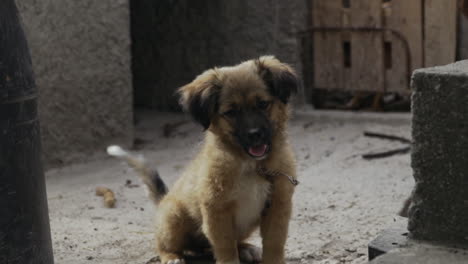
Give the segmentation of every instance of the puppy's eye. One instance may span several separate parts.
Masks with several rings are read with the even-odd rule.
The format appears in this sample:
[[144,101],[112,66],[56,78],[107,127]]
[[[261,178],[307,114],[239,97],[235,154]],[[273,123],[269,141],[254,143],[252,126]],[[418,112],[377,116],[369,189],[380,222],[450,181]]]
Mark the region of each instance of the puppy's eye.
[[263,110],[265,110],[269,107],[270,103],[271,102],[260,100],[259,102],[258,100],[257,107]]
[[235,109],[231,109],[229,110],[224,112],[223,115],[227,117],[233,117],[237,114],[237,110]]

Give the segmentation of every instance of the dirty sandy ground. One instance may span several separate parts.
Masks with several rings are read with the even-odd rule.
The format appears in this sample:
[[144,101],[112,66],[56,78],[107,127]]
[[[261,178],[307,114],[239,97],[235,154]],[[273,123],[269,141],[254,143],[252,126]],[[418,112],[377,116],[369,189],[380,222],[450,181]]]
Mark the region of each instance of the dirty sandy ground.
[[[368,130],[410,137],[410,114],[383,114],[305,111],[297,111],[290,125],[290,136],[297,155],[300,183],[295,192],[294,209],[287,248],[288,263],[367,263],[367,244],[382,230],[401,220],[396,215],[403,201],[410,192],[413,182],[408,154],[370,161],[363,160],[360,155],[369,152],[399,148],[402,143],[364,137],[363,131]],[[107,264],[147,264],[155,256],[153,249],[153,220],[156,210],[145,194],[134,173],[121,162],[105,156],[103,150],[90,162],[52,170],[46,172],[52,234],[56,264],[94,263]],[[160,173],[170,186],[175,181],[187,162],[194,154],[202,138],[201,128],[188,121],[188,117],[179,114],[141,112],[136,134],[139,151],[158,166]],[[95,196],[95,186],[105,186],[114,190],[118,201],[115,209],[104,208],[102,198]],[[255,235],[252,241],[259,245],[260,239]]]

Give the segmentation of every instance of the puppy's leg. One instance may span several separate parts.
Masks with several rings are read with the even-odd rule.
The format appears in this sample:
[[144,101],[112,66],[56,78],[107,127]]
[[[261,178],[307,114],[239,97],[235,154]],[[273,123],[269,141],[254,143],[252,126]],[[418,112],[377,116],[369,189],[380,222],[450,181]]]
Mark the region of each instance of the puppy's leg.
[[162,264],[180,264],[185,263],[183,257],[183,251],[188,243],[187,239],[192,228],[192,224],[182,209],[174,203],[170,206],[160,208],[159,216],[157,221],[156,242],[156,249],[160,256]]
[[292,196],[294,187],[292,185],[285,177],[280,177],[275,180],[271,195],[271,206],[266,211],[261,221],[261,232],[263,248],[262,262],[270,264],[281,264],[285,263],[284,256],[284,248],[288,232],[288,226],[292,208]]
[[214,205],[212,203],[207,203],[202,206],[203,222],[203,231],[212,245],[213,251],[217,264],[239,264],[239,262],[234,222],[234,211],[235,207],[234,203],[230,203],[222,205]]

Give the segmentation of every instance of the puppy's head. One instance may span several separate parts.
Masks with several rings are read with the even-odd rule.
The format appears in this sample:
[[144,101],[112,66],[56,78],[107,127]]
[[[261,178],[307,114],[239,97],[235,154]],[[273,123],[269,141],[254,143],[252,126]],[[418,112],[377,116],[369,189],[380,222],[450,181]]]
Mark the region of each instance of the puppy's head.
[[288,116],[288,109],[287,105],[291,95],[297,91],[299,81],[292,68],[271,56],[265,56],[258,59],[245,62],[236,66],[211,69],[198,76],[194,81],[179,89],[181,96],[180,104],[190,113],[194,119],[204,127],[220,137],[223,141],[228,142],[237,147],[252,158],[259,159],[265,158],[274,146],[273,142],[276,134],[283,132]]

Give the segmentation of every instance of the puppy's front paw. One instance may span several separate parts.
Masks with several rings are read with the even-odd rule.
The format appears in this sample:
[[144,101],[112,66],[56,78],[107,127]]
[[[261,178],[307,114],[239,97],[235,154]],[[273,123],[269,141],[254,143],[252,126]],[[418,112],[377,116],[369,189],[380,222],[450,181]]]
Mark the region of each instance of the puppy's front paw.
[[171,259],[173,260],[169,260],[165,263],[168,264],[185,264],[185,260],[183,259]]
[[164,264],[185,264],[185,260],[180,256],[179,256],[175,254],[167,253],[165,254],[161,254],[160,259],[161,257],[161,263]]
[[260,263],[262,260],[262,249],[253,245],[245,243],[239,245],[239,257],[242,262],[247,263]]

